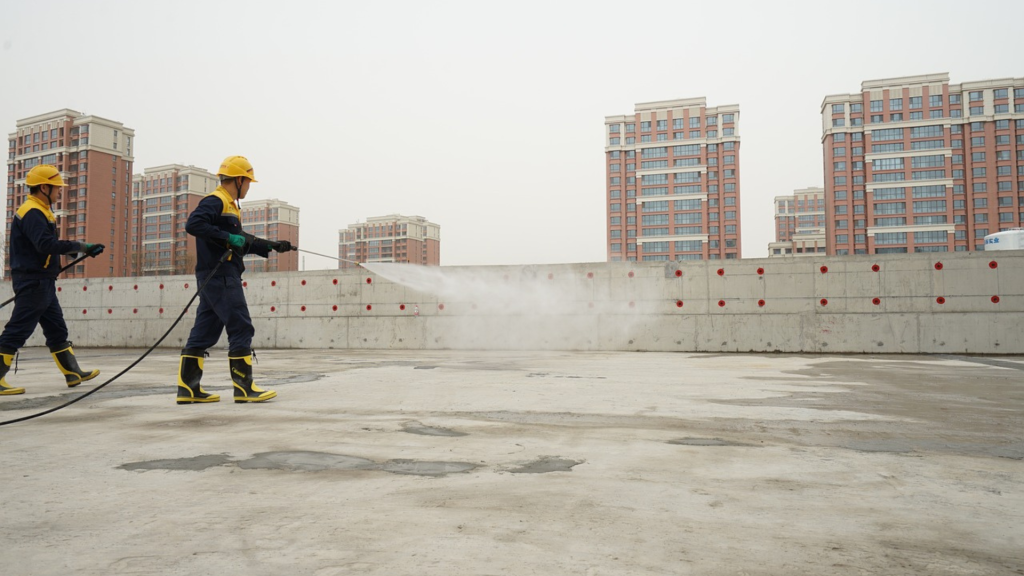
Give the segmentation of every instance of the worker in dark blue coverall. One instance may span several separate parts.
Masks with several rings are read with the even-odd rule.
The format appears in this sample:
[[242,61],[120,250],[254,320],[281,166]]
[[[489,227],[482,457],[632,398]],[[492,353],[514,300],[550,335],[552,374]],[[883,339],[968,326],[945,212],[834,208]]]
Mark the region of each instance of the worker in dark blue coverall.
[[253,382],[251,342],[255,332],[249,313],[240,277],[244,270],[243,256],[249,253],[267,257],[271,249],[281,253],[295,249],[288,241],[272,241],[256,237],[243,232],[237,200],[245,198],[251,182],[255,182],[252,164],[243,156],[230,156],[224,160],[218,171],[220,186],[201,201],[186,222],[186,231],[196,237],[197,253],[196,278],[202,289],[196,319],[185,347],[181,353],[176,402],[180,404],[217,402],[221,397],[203,391],[200,384],[206,350],[217,342],[226,327],[229,343],[229,367],[234,386],[235,403],[262,402],[275,397],[277,392],[259,389]]
[[60,270],[59,255],[64,254],[84,253],[94,258],[103,251],[104,245],[59,240],[51,205],[61,198],[61,189],[65,185],[58,169],[51,165],[37,165],[28,172],[25,183],[31,193],[12,218],[9,245],[12,285],[15,295],[13,312],[0,337],[0,395],[24,394],[24,388],[10,386],[5,379],[17,351],[22,347],[38,325],[42,327],[46,343],[59,369],[65,376],[67,387],[74,387],[99,375],[99,370],[85,371],[79,367],[68,337],[68,331],[56,293],[55,280]]

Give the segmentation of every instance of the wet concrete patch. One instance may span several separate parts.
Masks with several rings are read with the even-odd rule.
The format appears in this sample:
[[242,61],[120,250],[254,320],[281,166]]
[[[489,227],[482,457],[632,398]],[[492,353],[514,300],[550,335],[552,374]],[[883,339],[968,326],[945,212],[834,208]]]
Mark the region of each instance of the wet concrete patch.
[[305,451],[281,451],[255,454],[252,458],[237,463],[238,467],[244,469],[273,469],[289,471],[309,471],[314,472],[332,470],[371,470],[377,468],[378,464],[372,460],[350,456],[328,453]]
[[686,438],[677,439],[667,441],[668,444],[692,446],[705,447],[721,446],[742,447],[751,447],[755,445],[739,442],[726,440],[719,438],[702,438],[688,437]]
[[466,433],[456,431],[445,428],[426,426],[418,422],[410,422],[403,425],[403,431],[408,433],[428,436],[455,437],[467,436]]
[[391,473],[408,475],[431,476],[442,476],[448,474],[467,472],[478,467],[474,464],[463,462],[439,462],[404,460],[391,460],[381,465],[380,469]]
[[538,473],[561,472],[571,472],[573,467],[585,462],[557,457],[549,457],[545,456],[516,468],[508,470],[512,473]]
[[203,455],[187,458],[154,460],[122,464],[119,469],[135,471],[163,470],[182,471],[200,471],[215,467],[224,465],[232,461],[227,454],[214,454],[212,455]]

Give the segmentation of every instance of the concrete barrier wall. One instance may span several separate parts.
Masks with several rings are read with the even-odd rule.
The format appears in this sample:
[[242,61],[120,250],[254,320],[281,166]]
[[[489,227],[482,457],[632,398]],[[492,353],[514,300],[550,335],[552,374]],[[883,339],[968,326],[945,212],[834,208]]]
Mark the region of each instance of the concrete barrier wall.
[[[452,349],[510,349],[789,352],[1024,354],[1024,250],[986,253],[924,254],[768,259],[704,262],[651,262],[518,266],[447,267],[427,269],[412,287],[387,280],[388,272],[334,270],[246,275],[246,293],[256,330],[254,348]],[[60,298],[74,343],[81,347],[148,347],[166,331],[198,288],[192,276],[59,280]],[[198,300],[160,346],[182,348],[195,317]],[[43,345],[41,330],[37,329],[28,345]],[[11,296],[10,282],[2,283],[0,298]],[[11,305],[0,316],[9,319]]]

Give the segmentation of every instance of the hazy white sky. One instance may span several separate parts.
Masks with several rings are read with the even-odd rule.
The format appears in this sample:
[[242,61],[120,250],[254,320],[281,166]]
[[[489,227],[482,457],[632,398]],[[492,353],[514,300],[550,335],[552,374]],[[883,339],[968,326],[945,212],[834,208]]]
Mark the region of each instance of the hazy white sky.
[[[248,199],[277,198],[301,207],[301,248],[336,255],[338,230],[367,217],[396,213],[421,215],[441,225],[443,265],[559,263],[605,261],[604,116],[633,113],[634,103],[705,96],[709,105],[740,104],[742,145],[740,175],[743,257],[764,257],[773,235],[772,197],[823,183],[820,106],[826,94],[859,92],[862,80],[948,71],[952,82],[1023,76],[1021,53],[1024,3],[1016,0],[809,2],[796,1],[534,2],[443,1],[341,2],[277,1],[5,0],[0,21],[0,130],[13,133],[17,119],[64,108],[117,120],[136,131],[135,170],[175,162],[215,170],[224,156],[241,153],[253,161],[258,180]],[[336,262],[306,255],[306,269],[335,268]]]

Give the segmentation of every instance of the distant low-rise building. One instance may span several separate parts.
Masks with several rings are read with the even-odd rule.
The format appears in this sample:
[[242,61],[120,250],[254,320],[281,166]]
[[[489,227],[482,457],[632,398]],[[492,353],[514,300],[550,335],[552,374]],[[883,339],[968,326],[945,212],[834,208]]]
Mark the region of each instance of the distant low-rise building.
[[774,197],[775,215],[775,241],[769,244],[769,257],[793,255],[797,256],[827,253],[826,219],[824,190],[821,186],[794,190],[792,195]]
[[339,231],[339,268],[345,269],[358,267],[358,263],[381,262],[391,262],[412,263],[424,265],[440,265],[440,226],[430,222],[420,216],[405,216],[395,214],[368,218],[365,223],[352,224],[346,229]]

